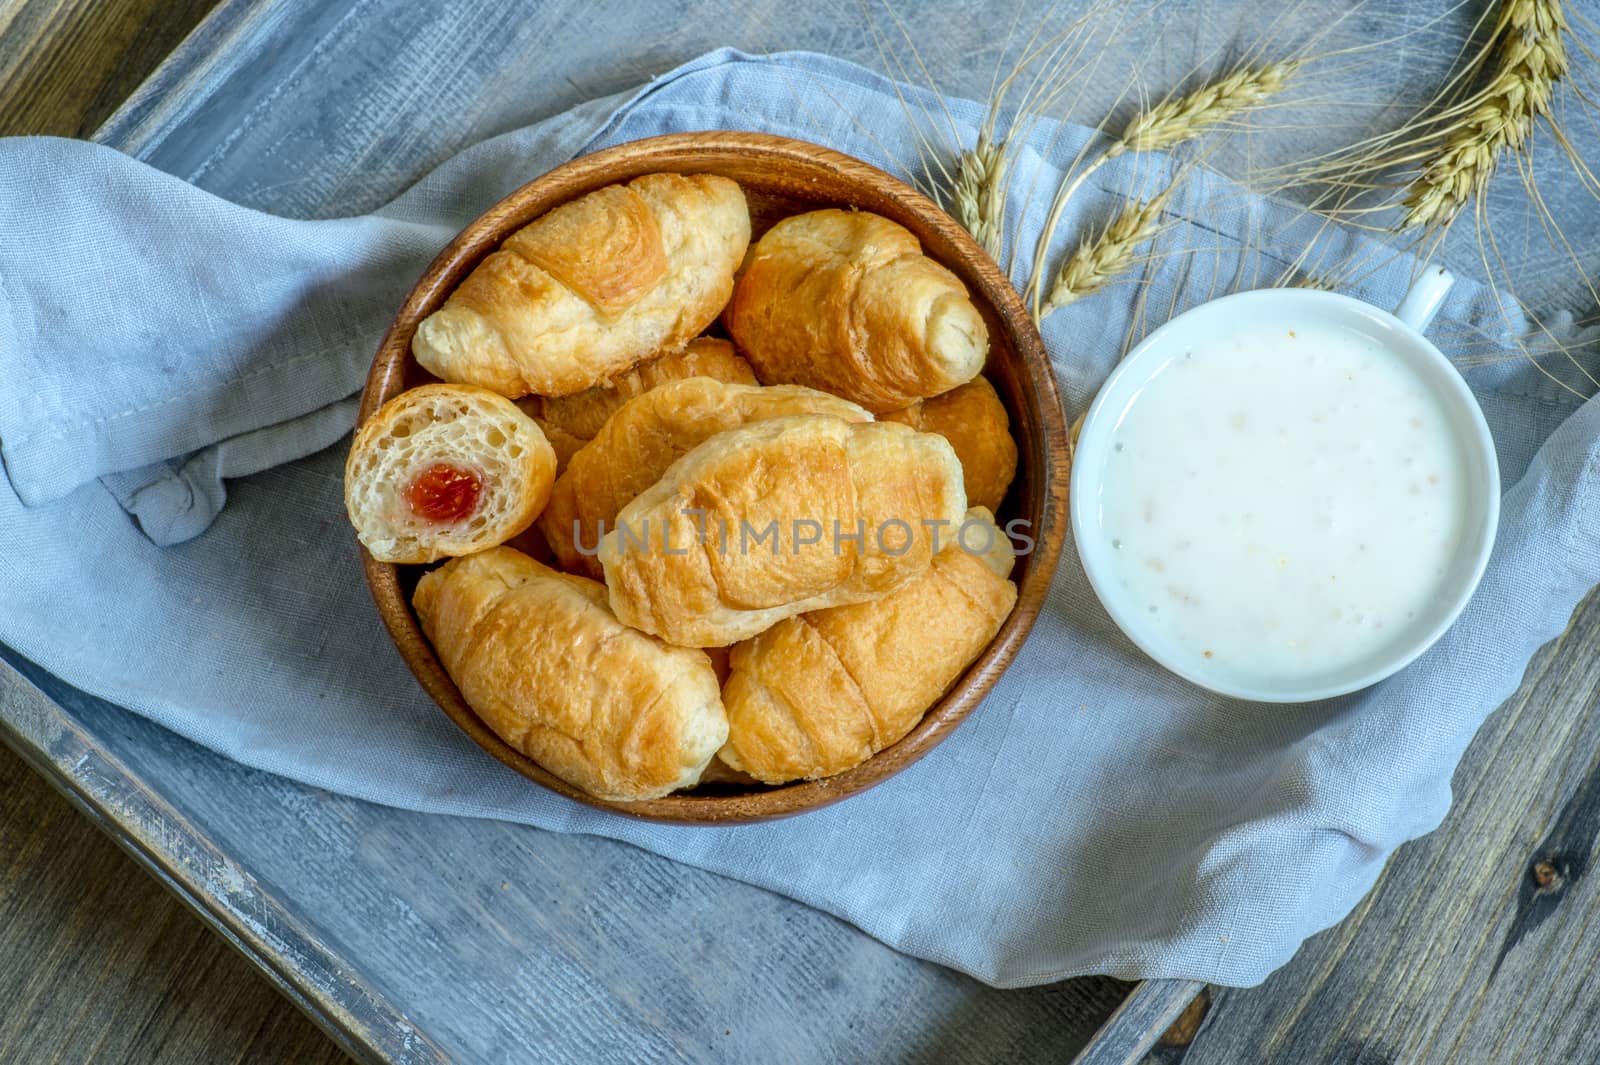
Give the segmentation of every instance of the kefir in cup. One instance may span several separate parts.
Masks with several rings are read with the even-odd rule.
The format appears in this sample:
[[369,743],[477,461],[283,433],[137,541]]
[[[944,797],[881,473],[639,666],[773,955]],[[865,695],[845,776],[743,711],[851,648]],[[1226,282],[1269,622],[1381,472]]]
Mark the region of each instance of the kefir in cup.
[[1420,333],[1450,282],[1440,270],[1426,277],[1399,311],[1415,324],[1345,296],[1307,290],[1259,290],[1213,300],[1170,321],[1128,354],[1097,397],[1081,432],[1074,458],[1071,505],[1074,534],[1089,580],[1114,620],[1150,657],[1195,683],[1238,698],[1301,702],[1360,689],[1402,668],[1438,639],[1465,606],[1486,565],[1498,517],[1499,484],[1492,440],[1473,396],[1449,361]]

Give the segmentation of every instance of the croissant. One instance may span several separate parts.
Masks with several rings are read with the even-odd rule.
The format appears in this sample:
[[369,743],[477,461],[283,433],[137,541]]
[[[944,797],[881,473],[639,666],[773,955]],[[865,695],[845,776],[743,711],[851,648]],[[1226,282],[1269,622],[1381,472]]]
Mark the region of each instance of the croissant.
[[898,410],[917,399],[943,393],[975,377],[983,367],[988,347],[987,328],[958,277],[923,254],[917,238],[902,226],[872,213],[829,209],[793,216],[779,222],[755,244],[724,317],[728,331],[763,383],[797,383],[841,395],[876,413]]
[[509,548],[497,547],[443,565],[420,578],[412,601],[424,630],[445,668],[474,712],[501,738],[563,780],[597,797],[618,801],[648,800],[694,784],[728,735],[712,663],[702,651],[670,646],[620,624],[607,607],[604,587],[585,578],[559,573]]
[[598,550],[613,610],[623,623],[685,646],[719,646],[749,637],[794,614],[883,596],[925,572],[932,560],[931,537],[938,526],[958,525],[966,509],[959,464],[947,441],[894,423],[852,423],[830,415],[801,415],[754,422],[710,438],[673,464],[661,479],[622,508]]
[[871,414],[848,401],[803,387],[727,384],[707,378],[692,378],[663,385],[625,403],[605,424],[598,435],[574,455],[556,483],[538,527],[563,569],[600,579],[603,569],[594,554],[605,527],[614,526],[617,515],[631,500],[654,484],[675,461],[712,436],[747,423],[780,416],[807,414],[831,414],[849,421],[871,421]]
[[981,376],[942,395],[919,401],[901,410],[883,414],[881,420],[901,422],[921,431],[938,433],[949,441],[962,464],[966,494],[970,506],[981,506],[993,512],[998,509],[1015,475],[1018,456],[1017,446],[1010,433],[1008,414],[993,386]]
[[729,720],[729,741],[718,754],[722,762],[769,784],[830,776],[854,766],[901,739],[994,638],[1016,602],[1017,588],[1008,578],[1013,562],[1011,547],[985,508],[971,509],[960,533],[948,535],[929,569],[907,585],[876,601],[831,608],[785,619],[754,638],[733,646],[723,696]]
[[554,209],[514,233],[470,273],[440,308],[417,325],[411,350],[422,366],[443,380],[476,384],[513,398],[530,393],[556,397],[580,392],[624,371],[655,352],[678,348],[705,328],[728,301],[735,272],[747,250],[751,225],[743,192],[734,181],[711,175],[649,174],[622,185],[607,186]]
[[361,542],[376,560],[394,563],[426,563],[446,556],[463,555],[506,541],[527,529],[546,504],[555,478],[555,455],[538,426],[507,398],[470,385],[434,384],[407,390],[387,403],[356,431],[345,469],[345,499],[348,516]]
[[728,341],[711,337],[697,337],[682,350],[651,359],[598,386],[567,397],[528,396],[518,400],[518,405],[537,421],[556,451],[558,475],[565,468],[573,453],[598,434],[610,415],[630,399],[668,382],[693,377],[707,377],[732,383],[757,384],[754,372]]

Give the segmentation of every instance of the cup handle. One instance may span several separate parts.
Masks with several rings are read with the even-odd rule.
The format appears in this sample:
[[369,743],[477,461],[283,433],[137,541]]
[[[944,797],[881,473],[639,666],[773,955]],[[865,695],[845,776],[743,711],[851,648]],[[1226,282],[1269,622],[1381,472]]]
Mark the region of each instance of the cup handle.
[[1429,267],[1410,287],[1393,313],[1395,317],[1419,332],[1425,332],[1437,313],[1455,280],[1454,275],[1443,267]]

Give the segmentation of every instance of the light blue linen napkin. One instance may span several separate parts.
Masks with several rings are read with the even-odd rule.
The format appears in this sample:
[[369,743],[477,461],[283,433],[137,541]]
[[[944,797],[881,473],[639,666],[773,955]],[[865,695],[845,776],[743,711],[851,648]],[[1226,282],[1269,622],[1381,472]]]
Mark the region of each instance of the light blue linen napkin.
[[[939,749],[883,786],[831,808],[776,824],[716,829],[655,826],[590,810],[531,786],[469,744],[415,685],[380,626],[361,578],[339,491],[352,394],[402,293],[457,229],[512,188],[580,152],[666,131],[753,128],[816,140],[912,177],[919,167],[919,136],[892,84],[861,68],[808,53],[755,58],[723,50],[678,68],[631,97],[597,102],[466,150],[384,209],[365,217],[316,222],[282,220],[231,205],[101,147],[46,139],[0,141],[0,447],[9,479],[0,489],[0,639],[46,670],[244,763],[379,803],[609,836],[789,895],[843,917],[895,947],[1009,987],[1091,972],[1253,984],[1287,959],[1306,936],[1340,919],[1371,885],[1392,848],[1436,826],[1449,805],[1451,771],[1480,722],[1517,684],[1530,653],[1561,630],[1572,606],[1600,577],[1600,401],[1580,405],[1510,350],[1526,322],[1490,289],[1460,282],[1434,331],[1449,354],[1472,353],[1467,374],[1495,433],[1506,491],[1499,545],[1479,593],[1454,629],[1414,666],[1368,692],[1302,708],[1237,703],[1202,692],[1153,666],[1114,628],[1089,589],[1070,545],[1031,640],[985,704]],[[1044,331],[1070,410],[1077,414],[1138,330],[1215,293],[1272,282],[1314,240],[1317,264],[1363,256],[1374,264],[1352,294],[1393,306],[1415,264],[1197,171],[1186,180],[1142,285],[1116,288],[1052,316]],[[1146,159],[1111,164],[1078,196],[1058,239],[1063,248],[1170,164]],[[1052,182],[1092,133],[1041,122],[1018,166],[1013,203]],[[969,144],[982,113],[972,102],[947,100],[950,119]],[[1038,195],[1017,221],[1020,247],[1031,247],[1044,211]],[[901,87],[913,107],[944,115],[933,97]]]

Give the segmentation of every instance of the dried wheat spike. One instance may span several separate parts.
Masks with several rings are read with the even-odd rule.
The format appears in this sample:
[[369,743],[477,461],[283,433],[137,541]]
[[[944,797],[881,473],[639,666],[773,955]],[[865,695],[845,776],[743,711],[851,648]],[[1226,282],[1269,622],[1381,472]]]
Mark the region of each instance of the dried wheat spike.
[[1135,116],[1124,130],[1118,143],[1122,149],[1143,152],[1164,150],[1186,141],[1261,105],[1270,97],[1283,89],[1299,65],[1298,60],[1285,60],[1261,67],[1243,68],[1184,96],[1163,101]]
[[1138,248],[1157,233],[1161,213],[1176,187],[1172,185],[1148,201],[1132,203],[1098,234],[1084,240],[1063,265],[1050,289],[1039,316],[1041,320],[1053,312],[1101,289],[1133,266]]
[[1569,60],[1565,38],[1567,19],[1560,0],[1504,0],[1496,24],[1490,78],[1458,120],[1442,135],[1441,149],[1408,188],[1400,230],[1416,228],[1441,229],[1449,225],[1465,206],[1485,189],[1504,150],[1524,151],[1536,122],[1549,114],[1556,84],[1568,72]]
[[1005,145],[993,143],[987,135],[980,135],[975,147],[960,156],[952,189],[957,218],[980,245],[995,259],[999,259],[1003,240]]

